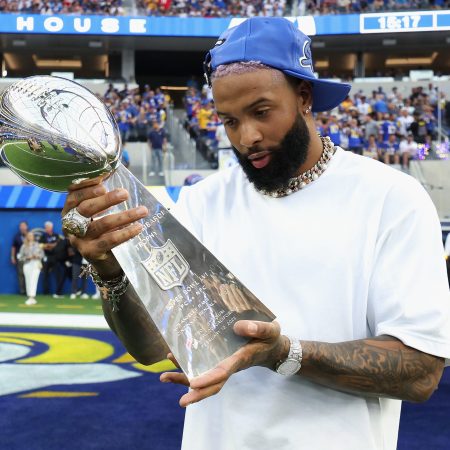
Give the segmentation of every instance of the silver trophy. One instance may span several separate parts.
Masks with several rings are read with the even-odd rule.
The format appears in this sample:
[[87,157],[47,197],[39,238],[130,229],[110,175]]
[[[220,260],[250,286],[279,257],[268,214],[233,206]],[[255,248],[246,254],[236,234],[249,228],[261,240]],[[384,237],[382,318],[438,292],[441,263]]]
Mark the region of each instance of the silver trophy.
[[138,236],[114,249],[114,254],[155,324],[186,375],[191,378],[207,371],[232,354],[248,341],[233,332],[233,324],[240,319],[271,321],[275,316],[169,212],[121,163],[121,140],[117,125],[109,109],[91,92],[79,84],[63,78],[47,76],[35,76],[14,83],[4,91],[0,99],[0,151],[4,163],[26,181],[49,190],[65,192],[70,184],[108,174],[105,184],[108,190],[124,188],[131,194],[127,201],[110,209],[107,213],[122,211],[144,204],[149,210],[148,216],[141,220],[144,229]]

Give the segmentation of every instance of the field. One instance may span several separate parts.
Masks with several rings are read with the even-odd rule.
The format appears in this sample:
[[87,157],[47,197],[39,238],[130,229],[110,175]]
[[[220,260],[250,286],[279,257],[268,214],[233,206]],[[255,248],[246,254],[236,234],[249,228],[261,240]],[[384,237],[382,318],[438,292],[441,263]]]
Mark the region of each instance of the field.
[[16,295],[0,295],[0,313],[27,313],[31,314],[35,313],[46,314],[87,314],[102,315],[101,301],[90,298],[85,300],[78,297],[74,300],[69,299],[69,295],[65,295],[64,298],[60,298],[56,299],[51,296],[38,295],[36,299],[38,303],[31,306],[25,305],[26,296]]

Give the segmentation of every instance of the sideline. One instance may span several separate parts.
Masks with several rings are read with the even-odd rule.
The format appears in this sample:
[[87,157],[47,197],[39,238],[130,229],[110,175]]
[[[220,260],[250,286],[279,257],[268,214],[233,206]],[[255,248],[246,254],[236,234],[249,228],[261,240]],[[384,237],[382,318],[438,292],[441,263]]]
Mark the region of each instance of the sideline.
[[6,325],[15,326],[37,326],[63,328],[75,328],[98,329],[109,329],[105,319],[102,315],[60,314],[39,314],[35,313],[31,314],[23,313],[0,313],[0,326]]

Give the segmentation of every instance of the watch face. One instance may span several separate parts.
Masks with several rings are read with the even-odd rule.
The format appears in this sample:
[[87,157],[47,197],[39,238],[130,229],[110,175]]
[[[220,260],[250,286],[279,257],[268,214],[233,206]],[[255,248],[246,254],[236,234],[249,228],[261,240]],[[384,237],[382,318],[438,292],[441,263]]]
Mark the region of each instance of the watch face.
[[295,359],[287,359],[277,368],[277,372],[280,374],[288,376],[289,375],[293,375],[298,372],[299,368],[300,369],[301,365],[299,361]]

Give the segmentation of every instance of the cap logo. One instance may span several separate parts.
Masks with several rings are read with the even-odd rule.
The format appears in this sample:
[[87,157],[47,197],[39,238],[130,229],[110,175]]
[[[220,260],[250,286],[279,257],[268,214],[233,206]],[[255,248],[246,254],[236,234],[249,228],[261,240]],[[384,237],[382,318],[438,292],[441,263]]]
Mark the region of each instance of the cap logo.
[[227,39],[220,39],[215,43],[214,47],[217,47],[223,44],[226,40]]
[[299,62],[302,67],[307,68],[309,68],[313,73],[312,58],[312,57],[310,45],[310,40],[305,40],[304,44],[303,45],[303,56],[299,58]]

